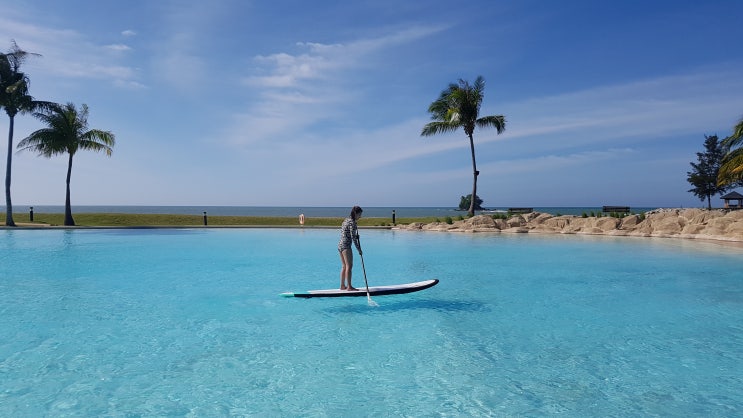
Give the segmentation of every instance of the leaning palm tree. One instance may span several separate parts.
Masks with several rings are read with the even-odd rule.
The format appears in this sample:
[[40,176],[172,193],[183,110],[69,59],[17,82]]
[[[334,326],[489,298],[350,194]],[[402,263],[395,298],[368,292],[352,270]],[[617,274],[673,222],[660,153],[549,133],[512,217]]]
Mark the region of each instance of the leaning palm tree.
[[27,56],[36,54],[29,53],[20,49],[13,40],[10,52],[0,55],[0,107],[4,108],[9,118],[8,148],[6,164],[5,189],[6,205],[6,226],[14,226],[10,188],[11,184],[11,176],[14,124],[15,115],[31,112],[49,107],[52,103],[33,100],[35,99],[29,95],[29,78],[19,68]]
[[[428,111],[434,121],[425,125],[421,133],[422,136],[429,136],[440,133],[455,131],[461,127],[469,139],[473,172],[473,186],[471,196],[477,196],[477,180],[479,173],[476,166],[475,152],[473,134],[475,127],[495,127],[498,135],[505,130],[505,117],[501,115],[479,117],[480,107],[483,99],[484,81],[483,76],[478,76],[473,85],[464,80],[460,79],[458,84],[451,83],[448,88],[442,91],[438,99],[430,105]],[[476,199],[471,199],[468,213],[470,217],[474,215],[475,203]]]
[[88,107],[84,103],[79,112],[71,102],[65,105],[56,105],[45,111],[37,112],[33,115],[46,124],[47,128],[40,129],[32,133],[18,144],[19,151],[25,150],[34,151],[39,155],[49,158],[55,155],[68,154],[68,165],[66,181],[66,195],[64,225],[69,226],[75,225],[71,212],[70,193],[70,185],[73,157],[78,150],[104,151],[109,157],[115,144],[115,136],[111,132],[94,129],[88,130]]
[[722,144],[729,150],[724,158],[718,173],[718,185],[733,185],[736,183],[743,184],[743,117],[733,129],[733,134],[724,140]]

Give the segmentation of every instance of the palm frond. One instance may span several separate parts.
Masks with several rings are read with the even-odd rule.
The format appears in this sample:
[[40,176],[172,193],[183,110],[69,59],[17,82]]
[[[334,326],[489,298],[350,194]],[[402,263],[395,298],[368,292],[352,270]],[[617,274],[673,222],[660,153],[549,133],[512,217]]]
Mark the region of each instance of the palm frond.
[[13,72],[17,72],[20,67],[25,60],[29,56],[41,56],[40,54],[32,53],[22,50],[17,44],[15,40],[11,40],[12,45],[11,49],[7,54],[3,54],[6,58]]
[[723,146],[728,148],[732,148],[743,145],[743,119],[742,118],[738,124],[734,126],[733,130],[733,134],[729,137],[725,138],[722,142]]
[[499,135],[500,134],[505,131],[505,127],[506,123],[504,115],[493,115],[491,116],[487,116],[477,119],[476,124],[480,128],[494,127]]
[[743,179],[743,148],[739,148],[728,153],[724,158],[719,170],[717,183],[720,185],[732,184]]
[[734,127],[733,137],[738,138],[743,138],[743,119],[741,119],[738,124]]
[[456,131],[460,126],[458,123],[444,122],[430,122],[423,127],[421,134],[421,136],[431,136],[436,134]]
[[115,142],[115,137],[113,133],[96,129],[88,130],[87,125],[88,107],[84,103],[78,111],[72,103],[62,104],[47,103],[44,110],[33,114],[48,127],[36,131],[18,143],[17,148],[21,151],[26,150],[35,152],[41,156],[47,157],[67,153],[74,156],[78,149],[89,150],[98,152],[103,151],[110,156]]
[[430,123],[423,128],[421,135],[426,136],[452,131],[461,127],[469,137],[476,127],[494,127],[500,135],[505,129],[505,117],[498,115],[479,118],[480,107],[483,100],[485,82],[483,76],[478,76],[473,85],[463,79],[459,79],[457,84],[451,83],[428,108],[432,120],[437,121]]

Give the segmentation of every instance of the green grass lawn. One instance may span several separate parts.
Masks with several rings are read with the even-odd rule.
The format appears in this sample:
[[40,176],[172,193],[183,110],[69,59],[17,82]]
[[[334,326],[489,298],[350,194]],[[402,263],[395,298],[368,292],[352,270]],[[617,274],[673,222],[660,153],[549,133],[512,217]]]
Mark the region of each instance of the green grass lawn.
[[[73,217],[77,226],[102,227],[179,227],[200,226],[204,225],[203,215],[146,214],[104,213],[73,213]],[[299,227],[298,218],[294,217],[225,216],[207,216],[208,226],[286,226]],[[38,226],[58,226],[64,223],[64,215],[60,213],[49,214],[45,213],[34,213],[34,222],[29,222],[29,212],[14,212],[13,216],[15,223],[21,227],[29,225]],[[327,217],[317,218],[307,217],[305,221],[305,227],[340,227],[344,218],[336,217]],[[387,218],[362,218],[358,221],[359,226],[372,227],[392,226],[391,219]],[[416,222],[429,223],[436,221],[435,217],[427,217],[423,218],[397,218],[397,224],[408,224]],[[5,220],[5,214],[0,212],[1,219]]]

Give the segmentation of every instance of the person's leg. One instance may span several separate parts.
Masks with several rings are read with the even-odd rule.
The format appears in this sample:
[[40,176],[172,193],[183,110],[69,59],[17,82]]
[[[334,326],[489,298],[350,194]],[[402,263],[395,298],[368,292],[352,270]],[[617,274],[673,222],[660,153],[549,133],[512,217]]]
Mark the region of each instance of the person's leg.
[[341,253],[342,268],[341,271],[341,284],[340,289],[353,290],[358,290],[352,286],[352,277],[353,259],[353,255],[351,249],[344,249]]
[[340,278],[340,289],[345,291],[346,287],[346,275],[347,267],[346,258],[343,254],[348,250],[342,250],[344,251],[339,251],[342,267],[341,265]]

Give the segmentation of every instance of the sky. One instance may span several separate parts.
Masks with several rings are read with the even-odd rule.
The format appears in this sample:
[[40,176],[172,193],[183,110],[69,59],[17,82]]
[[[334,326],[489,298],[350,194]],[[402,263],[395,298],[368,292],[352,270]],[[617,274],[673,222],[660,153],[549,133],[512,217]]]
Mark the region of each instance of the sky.
[[[35,99],[89,106],[89,128],[111,131],[117,139],[112,155],[81,151],[75,155],[71,181],[72,205],[313,206],[455,207],[472,189],[472,167],[468,139],[462,130],[424,138],[420,131],[430,120],[427,108],[450,83],[484,77],[486,85],[479,115],[505,115],[507,129],[500,135],[493,129],[476,129],[474,137],[479,176],[478,195],[489,208],[623,205],[639,207],[701,207],[706,204],[688,192],[687,174],[707,135],[729,136],[743,114],[743,56],[741,52],[743,1],[627,0],[618,1],[474,0],[454,6],[448,1],[165,0],[91,1],[0,0],[0,50],[10,52],[13,39],[22,50],[35,53],[21,67],[31,80],[30,93]],[[63,155],[49,159],[23,151],[13,154],[11,193],[14,207],[64,204],[67,160]],[[15,118],[14,146],[43,124],[29,114]],[[0,113],[0,132],[8,132],[8,117]],[[0,148],[5,162],[6,140]]]

